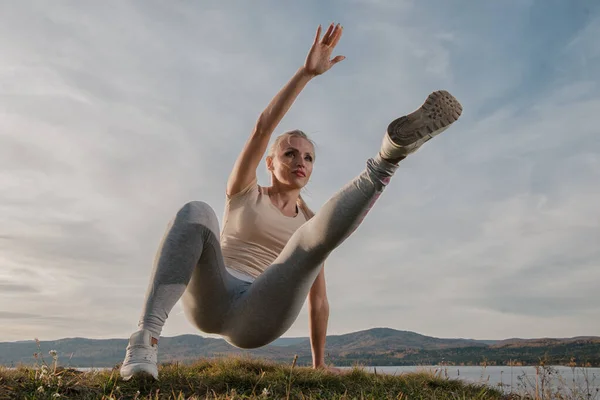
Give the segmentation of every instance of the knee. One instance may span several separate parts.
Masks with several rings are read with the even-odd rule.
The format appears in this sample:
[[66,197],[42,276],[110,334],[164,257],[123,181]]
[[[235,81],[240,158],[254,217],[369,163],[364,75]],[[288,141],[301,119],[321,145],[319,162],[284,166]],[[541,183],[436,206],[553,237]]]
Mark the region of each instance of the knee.
[[177,223],[181,223],[195,225],[200,225],[205,226],[214,231],[218,231],[218,221],[215,213],[211,206],[204,202],[200,201],[190,201],[182,206],[176,215],[175,220]]
[[210,213],[214,213],[214,212],[211,206],[205,202],[201,201],[189,201],[181,207],[177,214],[181,214],[190,215],[197,214]]
[[311,263],[316,263],[320,265],[335,248],[335,242],[331,235],[324,235],[316,229],[314,225],[309,221],[299,228],[296,231],[290,239],[289,242],[294,243],[299,252],[303,252],[299,256],[308,261],[309,257]]

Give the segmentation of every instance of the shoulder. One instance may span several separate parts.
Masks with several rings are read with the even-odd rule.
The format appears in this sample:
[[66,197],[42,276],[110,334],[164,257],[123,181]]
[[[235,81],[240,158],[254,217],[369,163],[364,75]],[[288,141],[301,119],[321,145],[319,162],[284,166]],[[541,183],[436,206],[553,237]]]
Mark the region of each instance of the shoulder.
[[258,197],[261,193],[263,189],[261,186],[259,186],[256,179],[254,179],[244,188],[238,192],[232,195],[226,194],[226,198],[227,202],[237,201],[252,198]]

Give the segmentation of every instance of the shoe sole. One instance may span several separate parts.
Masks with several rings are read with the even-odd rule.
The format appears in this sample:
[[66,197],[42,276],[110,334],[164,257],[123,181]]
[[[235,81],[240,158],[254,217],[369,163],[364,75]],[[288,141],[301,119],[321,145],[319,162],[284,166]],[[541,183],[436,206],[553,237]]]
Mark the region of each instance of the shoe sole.
[[441,133],[459,118],[462,113],[462,106],[455,97],[451,95],[448,91],[442,90],[431,93],[421,107],[412,113],[392,121],[387,128],[387,132],[392,142],[399,146],[406,148],[407,154],[416,151],[421,145],[435,136]]
[[136,365],[125,369],[121,369],[120,373],[121,377],[124,381],[128,381],[133,378],[141,380],[158,380],[158,372],[153,369],[151,365],[141,364]]

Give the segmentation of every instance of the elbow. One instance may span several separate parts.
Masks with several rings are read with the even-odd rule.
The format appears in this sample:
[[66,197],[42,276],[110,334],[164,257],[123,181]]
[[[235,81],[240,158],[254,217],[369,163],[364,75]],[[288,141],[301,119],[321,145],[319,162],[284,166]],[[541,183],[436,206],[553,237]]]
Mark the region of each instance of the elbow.
[[324,313],[327,314],[329,313],[329,304],[328,300],[326,296],[311,296],[309,300],[309,305],[310,309],[320,314]]
[[268,133],[268,122],[266,116],[263,114],[261,114],[258,119],[256,123],[253,131],[253,135],[258,136],[260,136]]
[[321,305],[321,311],[324,315],[329,316],[329,311],[330,309],[328,300],[325,298]]
[[278,122],[272,116],[265,112],[263,112],[259,117],[256,122],[254,129],[253,134],[257,136],[270,136],[273,132]]

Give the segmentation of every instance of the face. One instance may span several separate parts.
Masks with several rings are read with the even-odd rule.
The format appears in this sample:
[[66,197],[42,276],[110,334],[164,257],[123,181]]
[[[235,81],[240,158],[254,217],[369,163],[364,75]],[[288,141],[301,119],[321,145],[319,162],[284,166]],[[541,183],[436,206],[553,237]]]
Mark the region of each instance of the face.
[[308,182],[313,170],[314,154],[314,147],[309,141],[303,138],[292,136],[281,140],[273,158],[267,158],[267,167],[271,172],[274,180],[283,185],[295,189],[299,189],[305,186]]

